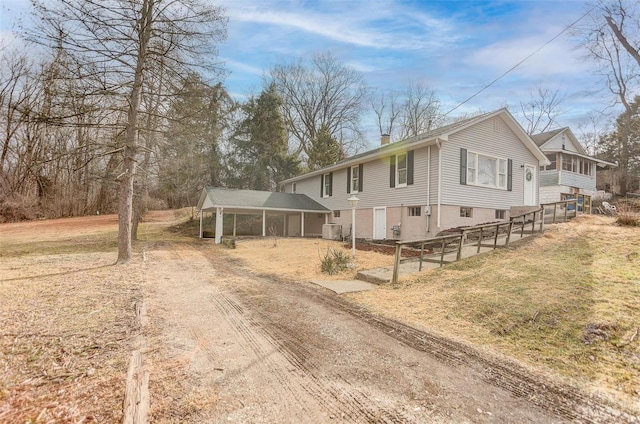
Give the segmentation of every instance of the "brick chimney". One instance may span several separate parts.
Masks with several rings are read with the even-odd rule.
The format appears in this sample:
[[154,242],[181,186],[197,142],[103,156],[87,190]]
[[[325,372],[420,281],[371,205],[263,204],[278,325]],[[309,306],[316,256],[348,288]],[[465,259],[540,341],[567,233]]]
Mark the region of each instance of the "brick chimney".
[[382,134],[381,137],[381,145],[386,145],[390,143],[390,135],[388,134]]

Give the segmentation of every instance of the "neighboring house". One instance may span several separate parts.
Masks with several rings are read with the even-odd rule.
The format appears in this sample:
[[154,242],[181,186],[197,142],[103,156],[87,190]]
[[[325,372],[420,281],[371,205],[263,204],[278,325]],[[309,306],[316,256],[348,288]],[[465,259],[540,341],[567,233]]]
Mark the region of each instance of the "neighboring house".
[[536,144],[545,154],[550,163],[540,167],[540,204],[556,202],[577,194],[583,194],[591,196],[596,195],[596,174],[598,168],[616,167],[616,164],[608,162],[589,156],[569,128],[565,127],[556,130],[531,136]]
[[330,223],[342,224],[344,235],[349,234],[351,222],[351,210],[347,199],[354,194],[359,200],[356,212],[356,238],[413,240],[431,237],[446,229],[508,219],[513,208],[539,205],[538,188],[538,170],[549,163],[546,157],[507,110],[501,109],[496,111],[460,121],[399,142],[388,144],[388,137],[383,136],[380,147],[345,159],[333,165],[286,180],[281,183],[285,192],[305,194],[334,212],[327,218]]

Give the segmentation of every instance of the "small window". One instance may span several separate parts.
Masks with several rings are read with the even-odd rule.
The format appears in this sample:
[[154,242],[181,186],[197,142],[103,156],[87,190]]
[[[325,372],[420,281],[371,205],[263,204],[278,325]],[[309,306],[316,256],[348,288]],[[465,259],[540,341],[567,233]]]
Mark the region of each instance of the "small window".
[[398,154],[396,157],[397,160],[396,165],[396,187],[403,187],[407,185],[407,153],[403,154]]
[[553,153],[554,154],[548,154],[546,155],[547,159],[551,162],[549,165],[546,165],[546,170],[556,170],[557,164],[557,154]]
[[460,207],[460,217],[471,218],[472,216],[472,208],[468,207]]
[[296,183],[292,183],[292,193],[296,193]]
[[506,219],[506,210],[495,210],[495,219],[499,219],[503,220]]
[[421,207],[419,206],[417,207],[409,207],[409,216],[421,216]]
[[331,173],[327,173],[322,176],[323,186],[322,197],[326,198],[331,196],[332,186],[332,177]]
[[358,193],[360,185],[359,181],[360,179],[359,170],[359,166],[353,166],[351,169],[351,193]]
[[339,218],[340,216],[340,212],[342,211],[338,210],[334,210],[333,213],[333,214],[335,218]]

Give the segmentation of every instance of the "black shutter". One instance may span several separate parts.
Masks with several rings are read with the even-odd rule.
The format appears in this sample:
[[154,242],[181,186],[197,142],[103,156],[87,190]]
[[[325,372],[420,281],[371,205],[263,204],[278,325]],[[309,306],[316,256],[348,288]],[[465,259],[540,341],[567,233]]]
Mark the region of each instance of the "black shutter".
[[348,167],[347,170],[347,194],[351,193],[351,167]]
[[407,154],[407,185],[413,185],[414,181],[414,151],[409,151]]
[[332,187],[333,173],[329,173],[329,196],[332,196]]
[[507,168],[507,189],[508,191],[512,191],[512,160],[510,159],[508,159]]
[[466,176],[467,178],[467,149],[461,148],[460,151],[460,184],[462,185],[466,185],[467,183]]
[[363,164],[360,164],[359,167],[359,184],[358,191],[361,192],[363,191]]
[[320,198],[323,198],[324,196],[324,174],[321,174],[320,183]]
[[393,155],[390,158],[390,187],[393,188],[395,187],[395,175],[396,157],[397,156]]

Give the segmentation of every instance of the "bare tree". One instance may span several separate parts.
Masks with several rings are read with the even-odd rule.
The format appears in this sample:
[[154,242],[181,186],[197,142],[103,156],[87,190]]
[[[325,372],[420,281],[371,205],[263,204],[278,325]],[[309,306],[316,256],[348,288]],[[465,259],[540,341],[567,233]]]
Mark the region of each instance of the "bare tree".
[[391,92],[381,93],[378,98],[371,102],[372,107],[376,116],[380,134],[388,134],[392,142],[415,136],[427,132],[431,129],[440,125],[443,120],[440,110],[440,102],[434,91],[422,82],[409,82],[398,92]]
[[566,100],[566,96],[560,93],[559,89],[553,90],[537,85],[534,90],[530,90],[530,100],[526,102],[520,102],[520,107],[523,117],[526,122],[525,130],[529,134],[533,134],[545,132],[557,125],[556,119],[562,114],[561,104]]
[[128,262],[132,254],[132,209],[136,171],[140,149],[138,138],[140,129],[139,118],[142,95],[150,71],[159,67],[151,65],[161,62],[165,73],[178,78],[187,69],[205,65],[215,48],[212,44],[221,40],[225,34],[225,21],[219,8],[199,0],[58,0],[54,3],[32,0],[39,22],[36,33],[30,39],[53,49],[60,47],[81,65],[78,69],[66,69],[75,78],[89,80],[95,83],[91,95],[112,96],[117,99],[117,107],[127,115],[119,130],[123,133],[122,146],[118,149],[121,156],[121,169],[117,178],[119,182],[119,203],[118,263]]
[[440,106],[440,102],[437,98],[434,90],[430,89],[426,84],[419,82],[415,83],[411,82],[405,86],[404,93],[404,101],[402,105],[402,110],[400,114],[400,139],[412,137],[427,132],[435,126],[438,126],[441,119]]
[[395,132],[397,131],[396,122],[399,118],[402,111],[398,96],[398,95],[392,92],[387,93],[382,93],[375,99],[371,101],[372,108],[375,114],[380,135],[389,135],[391,140],[396,141]]
[[360,116],[367,98],[368,89],[361,74],[340,62],[330,54],[315,54],[308,64],[301,59],[292,63],[277,65],[270,70],[270,78],[283,101],[283,113],[287,122],[288,129],[295,144],[292,149],[296,155],[307,154],[313,141],[317,139],[320,128],[327,128],[331,136],[338,140],[345,152],[355,153],[364,145],[360,125]]
[[634,138],[633,129],[633,121],[636,99],[640,91],[640,54],[639,50],[640,42],[640,6],[637,1],[614,0],[599,0],[589,15],[590,19],[580,30],[578,34],[581,38],[581,44],[587,51],[590,59],[594,60],[598,67],[598,72],[602,75],[608,89],[616,98],[617,102],[624,107],[624,112],[618,119],[616,139],[620,145],[616,159],[619,165],[621,194],[625,195],[627,191],[627,181],[630,181],[630,165],[633,159],[629,156],[633,150],[631,145]]

